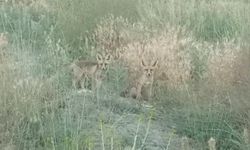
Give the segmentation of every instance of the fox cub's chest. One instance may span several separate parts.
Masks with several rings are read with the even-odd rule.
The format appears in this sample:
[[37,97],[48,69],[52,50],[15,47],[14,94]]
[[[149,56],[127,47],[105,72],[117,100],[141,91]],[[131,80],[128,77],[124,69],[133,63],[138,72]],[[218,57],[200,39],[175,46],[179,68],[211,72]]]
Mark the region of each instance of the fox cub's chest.
[[152,84],[153,80],[153,77],[142,76],[140,79],[138,84],[143,85],[148,85]]

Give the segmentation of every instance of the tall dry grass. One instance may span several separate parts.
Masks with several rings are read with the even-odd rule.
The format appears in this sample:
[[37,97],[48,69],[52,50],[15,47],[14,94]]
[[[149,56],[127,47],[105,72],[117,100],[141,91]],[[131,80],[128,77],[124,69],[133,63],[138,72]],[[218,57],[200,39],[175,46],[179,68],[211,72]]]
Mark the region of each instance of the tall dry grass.
[[154,30],[147,26],[139,23],[132,24],[122,17],[116,18],[112,16],[107,18],[98,25],[94,35],[97,42],[97,47],[110,51],[116,56],[118,52],[121,59],[126,65],[130,75],[135,80],[141,70],[141,63],[142,57],[148,61],[157,60],[159,61],[159,66],[157,71],[155,80],[165,81],[166,86],[178,86],[180,83],[183,84],[195,78],[194,76],[198,74],[198,78],[208,80],[219,85],[226,85],[224,86],[232,85],[237,82],[237,75],[242,73],[236,71],[236,65],[240,63],[241,59],[240,56],[243,51],[239,41],[233,40],[223,40],[223,42],[213,43],[205,42],[201,43],[196,41],[192,33],[188,32],[186,28],[180,27],[174,27],[170,25],[160,30]]
[[104,21],[101,22],[97,27],[95,34],[96,40],[98,44],[97,46],[108,50],[116,53],[118,52],[120,56],[120,60],[125,64],[131,77],[131,80],[136,80],[136,76],[140,75],[141,69],[141,60],[143,59],[150,62],[155,60],[159,60],[159,66],[156,72],[156,80],[161,79],[162,81],[166,81],[168,85],[174,86],[184,82],[190,78],[191,74],[191,57],[189,53],[189,50],[192,44],[193,38],[189,36],[185,29],[172,27],[170,25],[162,31],[152,30],[151,28],[140,23],[136,23],[132,24],[120,17],[119,18],[115,18],[111,16]]
[[208,58],[207,67],[207,72],[206,77],[207,75],[208,80],[213,81],[216,85],[217,86],[229,86],[234,84],[238,81],[236,81],[237,74],[236,69],[236,65],[241,62],[239,61],[241,60],[240,56],[242,52],[242,49],[239,43],[235,42],[233,40],[231,41],[226,41],[219,43],[215,44],[211,50]]
[[[244,140],[245,134],[243,129],[250,126],[249,117],[250,110],[249,99],[249,48],[247,42],[249,38],[249,2],[244,0],[232,1],[198,0],[161,0],[147,1],[127,0],[83,0],[38,1],[22,0],[17,4],[7,0],[0,8],[0,32],[8,32],[7,36],[1,34],[0,43],[0,116],[0,149],[9,148],[15,145],[13,149],[120,149],[128,148],[141,149],[179,149],[178,136],[186,136],[193,140],[191,147],[197,147],[204,150],[210,137],[215,137],[218,149],[249,149],[249,145]],[[69,73],[63,66],[80,57],[87,58],[94,52],[101,50],[110,51],[116,59],[101,90],[99,97],[94,99],[90,93],[79,93],[71,88],[71,83]],[[161,80],[162,86],[155,85],[156,93],[152,102],[153,108],[143,107],[148,105],[138,105],[137,101],[121,98],[116,94],[128,83],[138,79],[141,72],[140,62],[143,57],[147,61],[158,59],[159,65],[155,75],[155,80]],[[193,89],[193,82],[198,89]],[[173,127],[176,133],[169,129]],[[126,79],[127,73],[130,78]]]
[[182,83],[182,84],[189,80],[191,76],[191,72],[192,68],[191,63],[191,59],[190,55],[188,51],[188,47],[191,42],[191,38],[183,36],[184,31],[181,31],[181,29],[168,27],[169,28],[162,32],[161,34],[155,35],[153,37],[141,42],[134,42],[128,45],[123,49],[124,53],[123,52],[122,60],[127,64],[129,69],[132,74],[135,73],[140,74],[141,68],[141,63],[142,59],[149,62],[157,60],[159,61],[158,68],[155,73],[155,80],[165,81],[165,84],[171,86],[177,86]]

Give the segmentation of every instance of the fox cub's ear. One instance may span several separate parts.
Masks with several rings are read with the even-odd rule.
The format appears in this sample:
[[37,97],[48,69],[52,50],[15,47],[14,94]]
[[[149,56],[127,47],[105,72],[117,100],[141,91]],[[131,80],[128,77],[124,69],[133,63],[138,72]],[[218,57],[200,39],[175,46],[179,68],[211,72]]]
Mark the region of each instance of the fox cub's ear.
[[143,59],[142,58],[141,63],[142,67],[146,67],[147,65]]
[[102,61],[103,58],[101,54],[99,53],[97,53],[96,57],[97,61]]
[[157,67],[158,63],[158,60],[156,60],[156,61],[152,63],[152,67]]

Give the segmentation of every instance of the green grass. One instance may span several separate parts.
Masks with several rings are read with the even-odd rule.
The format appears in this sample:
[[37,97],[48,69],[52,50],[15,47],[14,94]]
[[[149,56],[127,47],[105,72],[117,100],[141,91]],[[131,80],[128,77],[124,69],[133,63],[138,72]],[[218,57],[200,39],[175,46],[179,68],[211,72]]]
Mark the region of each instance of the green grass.
[[218,1],[213,0],[205,1],[201,1],[189,0],[185,1],[179,0],[175,1],[169,0],[157,0],[155,1],[140,1],[138,8],[138,12],[142,19],[145,23],[150,24],[156,27],[164,28],[166,24],[176,25],[180,25],[188,28],[193,31],[197,39],[201,40],[210,41],[216,41],[220,40],[224,38],[235,38],[238,36],[245,36],[250,34],[246,29],[249,27],[250,23],[249,17],[245,16],[245,15],[250,13],[249,10],[249,1],[228,1],[224,0]]
[[[233,1],[219,0],[200,1],[190,0],[186,1],[160,0],[151,1],[123,0],[75,0],[71,1],[64,0],[48,1],[50,7],[37,9],[30,7],[22,7],[5,4],[0,7],[0,32],[6,32],[10,44],[5,48],[0,48],[0,150],[12,145],[16,149],[51,149],[55,150],[88,149],[115,149],[148,149],[152,150],[165,149],[180,150],[180,136],[187,136],[192,139],[191,145],[195,149],[207,149],[207,139],[213,137],[217,140],[217,149],[248,150],[250,144],[244,142],[242,134],[243,128],[250,126],[250,117],[249,113],[250,103],[248,102],[250,86],[249,82],[232,87],[219,87],[206,81],[202,77],[207,68],[206,64],[207,54],[198,48],[191,49],[193,70],[196,80],[186,84],[180,88],[173,88],[156,84],[153,102],[145,102],[153,108],[144,107],[139,101],[127,98],[120,98],[119,93],[127,86],[127,71],[121,64],[115,63],[109,72],[108,77],[97,97],[91,93],[80,93],[72,88],[70,73],[66,66],[75,59],[81,57],[91,59],[92,53],[91,47],[97,44],[92,35],[100,21],[111,14],[115,17],[121,16],[129,21],[129,26],[134,30],[139,27],[132,28],[132,24],[142,23],[146,28],[148,33],[156,33],[166,29],[167,25],[184,27],[194,35],[195,41],[201,45],[205,43],[209,45],[227,39],[239,39],[239,43],[244,46],[246,52],[249,48],[248,41],[250,34],[249,1],[244,0]],[[245,65],[249,62],[246,57]]]

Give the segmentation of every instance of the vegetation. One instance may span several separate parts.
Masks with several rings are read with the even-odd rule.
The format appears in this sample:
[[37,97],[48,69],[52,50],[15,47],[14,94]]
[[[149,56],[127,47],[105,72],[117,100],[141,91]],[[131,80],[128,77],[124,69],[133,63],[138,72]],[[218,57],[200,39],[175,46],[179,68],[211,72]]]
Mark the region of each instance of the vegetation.
[[[194,149],[208,149],[208,141],[212,136],[216,141],[216,149],[221,150],[246,150],[250,148],[250,142],[247,137],[250,133],[250,71],[249,67],[250,63],[250,1],[246,0],[153,0],[39,0],[6,0],[0,3],[0,149],[10,150],[21,149],[47,149],[60,150],[83,149],[94,150],[98,149],[125,150],[145,149],[156,150],[163,149],[180,150],[183,137],[187,137],[189,145]],[[67,66],[76,59],[94,59],[96,53],[105,50],[111,52],[114,56],[114,62],[110,67],[107,78],[97,94],[87,90],[83,92],[72,88],[71,73]],[[156,72],[153,88],[154,95],[151,101],[140,101],[130,98],[121,97],[120,93],[133,81],[130,77],[137,74],[140,67],[141,52],[145,52],[145,57],[149,58],[153,57],[159,60],[159,68]],[[116,55],[121,52],[120,56]]]

